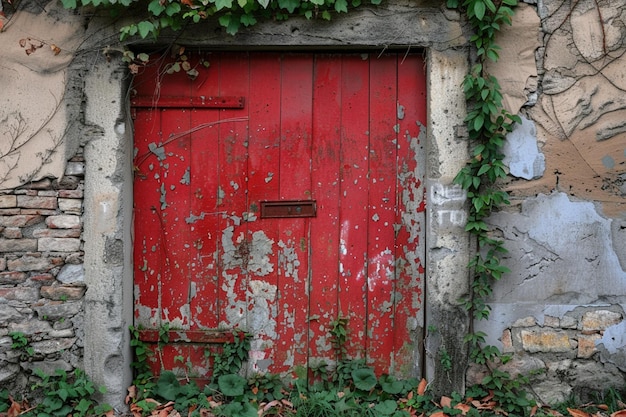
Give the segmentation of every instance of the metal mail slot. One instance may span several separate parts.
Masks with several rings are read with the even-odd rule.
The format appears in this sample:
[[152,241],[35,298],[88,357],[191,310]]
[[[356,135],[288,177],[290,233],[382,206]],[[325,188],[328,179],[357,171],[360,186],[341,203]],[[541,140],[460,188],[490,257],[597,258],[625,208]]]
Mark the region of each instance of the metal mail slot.
[[261,211],[260,216],[262,218],[280,218],[303,217],[316,217],[316,201],[312,200],[293,200],[287,201],[264,201],[260,202]]

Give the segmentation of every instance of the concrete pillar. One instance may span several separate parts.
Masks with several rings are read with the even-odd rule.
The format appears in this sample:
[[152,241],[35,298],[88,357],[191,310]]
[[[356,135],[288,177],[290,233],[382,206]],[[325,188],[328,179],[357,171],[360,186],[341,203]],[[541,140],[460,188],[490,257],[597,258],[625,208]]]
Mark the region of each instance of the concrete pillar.
[[[467,266],[470,258],[471,248],[469,234],[464,231],[468,212],[465,192],[458,186],[453,184],[453,179],[468,159],[468,144],[464,121],[466,112],[462,81],[468,70],[468,53],[464,49],[439,51],[430,48],[428,55],[428,165],[426,177],[428,193],[428,210],[426,240],[426,326],[427,332],[425,341],[426,355],[426,377],[438,392],[463,392],[467,362],[467,349],[462,340],[469,328],[469,316],[458,300],[469,291]],[[451,358],[451,369],[446,370],[441,365],[445,356]]]
[[103,400],[118,410],[124,408],[123,402],[127,387],[131,384],[132,376],[130,365],[132,358],[129,341],[128,327],[132,322],[133,285],[132,270],[132,135],[124,108],[126,101],[123,77],[126,73],[115,60],[108,64],[101,55],[85,77],[85,95],[87,102],[85,109],[85,123],[102,132],[85,144],[86,171],[84,228],[85,252],[85,281],[88,287],[85,299],[85,335],[84,362],[85,370],[95,384],[106,386],[107,390]]

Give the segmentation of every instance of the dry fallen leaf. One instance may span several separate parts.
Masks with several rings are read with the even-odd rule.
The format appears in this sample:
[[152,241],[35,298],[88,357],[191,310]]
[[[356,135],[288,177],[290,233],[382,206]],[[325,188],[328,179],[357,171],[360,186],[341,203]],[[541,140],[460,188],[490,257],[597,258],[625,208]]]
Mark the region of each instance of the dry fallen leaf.
[[11,403],[11,405],[7,412],[7,417],[17,417],[22,411],[22,405],[18,402],[14,401],[14,399],[10,396],[9,395],[9,399]]
[[567,409],[567,410],[572,417],[590,417],[590,414],[584,411],[576,409],[568,408]]
[[623,410],[619,410],[611,414],[610,417],[626,417],[626,409],[621,409]]
[[129,404],[133,400],[136,398],[137,394],[137,389],[135,385],[128,387],[127,392],[128,390],[128,394],[125,399],[125,404]]
[[440,405],[443,407],[451,407],[451,398],[446,396],[442,396],[440,401]]
[[427,384],[426,378],[425,380],[423,377],[418,386],[418,387],[417,391],[418,395],[423,396],[426,390]]

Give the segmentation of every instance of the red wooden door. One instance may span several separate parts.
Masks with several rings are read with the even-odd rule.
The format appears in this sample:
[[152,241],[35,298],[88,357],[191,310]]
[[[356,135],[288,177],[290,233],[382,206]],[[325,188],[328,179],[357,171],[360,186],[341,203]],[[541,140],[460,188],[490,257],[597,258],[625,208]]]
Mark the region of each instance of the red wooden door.
[[353,358],[365,358],[378,372],[410,376],[419,372],[423,293],[424,160],[425,88],[424,63],[419,54],[212,53],[191,55],[187,62],[200,73],[193,81],[184,71],[167,74],[168,63],[148,67],[134,82],[135,151],[135,323],[151,330],[167,324],[173,330],[169,343],[154,358],[154,367],[185,368],[175,357],[193,363],[193,373],[211,372],[204,354],[205,344],[227,341],[230,329],[239,328],[252,334],[250,369],[281,372],[337,358],[329,336],[332,320],[347,316],[349,331],[348,355]]

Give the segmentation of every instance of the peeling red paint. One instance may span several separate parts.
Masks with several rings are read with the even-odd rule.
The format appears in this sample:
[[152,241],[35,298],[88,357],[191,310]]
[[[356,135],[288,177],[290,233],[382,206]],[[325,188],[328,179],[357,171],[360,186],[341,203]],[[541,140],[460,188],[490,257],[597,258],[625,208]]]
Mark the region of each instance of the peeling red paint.
[[[392,54],[373,56],[327,54],[221,53],[211,55],[211,67],[202,69],[195,83],[177,76],[162,81],[159,102],[167,103],[168,94],[213,97],[244,97],[242,108],[137,108],[136,145],[135,217],[136,221],[135,274],[137,323],[153,329],[165,322],[187,332],[237,327],[252,333],[250,370],[285,372],[299,365],[337,358],[329,337],[330,323],[340,315],[349,317],[349,356],[366,358],[379,372],[415,374],[422,311],[424,198],[422,137],[425,118],[423,61],[418,55]],[[316,200],[315,217],[260,218],[261,201],[289,201]],[[193,343],[168,346],[157,361],[161,365],[181,368],[170,356],[189,355],[198,370],[210,367]],[[155,73],[145,73],[136,85],[139,95],[153,94]]]

